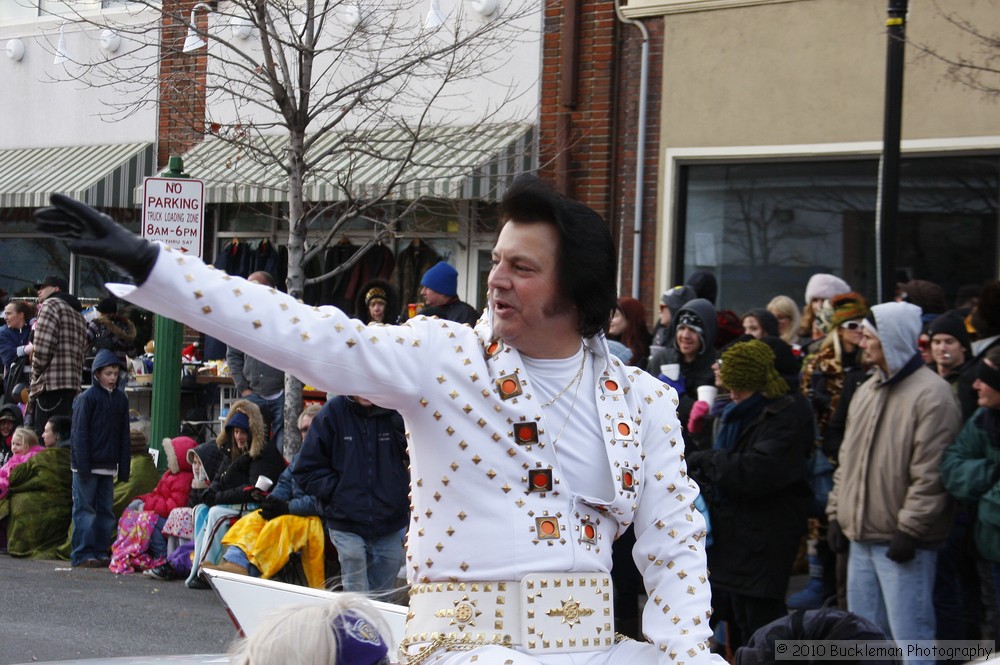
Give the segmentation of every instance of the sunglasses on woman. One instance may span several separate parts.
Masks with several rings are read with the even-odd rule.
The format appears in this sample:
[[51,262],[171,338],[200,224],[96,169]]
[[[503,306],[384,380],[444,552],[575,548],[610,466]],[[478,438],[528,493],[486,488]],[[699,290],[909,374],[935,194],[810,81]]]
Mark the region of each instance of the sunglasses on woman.
[[860,321],[853,320],[842,323],[840,327],[850,331],[859,331],[862,327],[862,322]]

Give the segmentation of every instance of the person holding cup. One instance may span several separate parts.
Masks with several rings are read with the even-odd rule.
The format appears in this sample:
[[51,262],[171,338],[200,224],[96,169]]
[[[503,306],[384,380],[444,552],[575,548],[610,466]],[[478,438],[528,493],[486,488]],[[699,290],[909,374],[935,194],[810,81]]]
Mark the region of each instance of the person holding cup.
[[201,565],[206,562],[216,563],[222,552],[222,539],[229,526],[231,518],[257,508],[258,502],[267,495],[255,486],[261,476],[271,479],[279,478],[285,467],[285,461],[275,442],[268,436],[259,406],[248,400],[243,399],[233,403],[223,429],[215,441],[227,455],[194,513],[194,555],[191,571],[186,581],[187,587],[204,589],[209,587],[200,576]]
[[807,400],[796,391],[791,391],[775,365],[775,352],[763,340],[736,342],[723,352],[718,364],[721,381],[733,400],[723,411],[713,449],[687,452],[688,471],[701,488],[709,507],[714,541],[708,550],[715,615],[712,620],[728,620],[732,647],[742,646],[755,630],[786,613],[784,598],[801,535],[805,532],[808,489],[805,457],[812,438],[812,414]]
[[[291,475],[296,457],[274,483],[264,475],[258,477],[253,495],[259,497],[260,509],[244,514],[225,534],[221,542],[226,548],[220,564],[202,563],[202,569],[218,570],[268,579],[280,573],[287,565],[293,553],[299,552],[304,582],[313,588],[324,588],[325,577],[324,558],[324,530],[321,518],[322,506],[316,497],[307,494]],[[298,420],[298,428],[304,440],[321,407],[314,404],[305,408]]]
[[[671,320],[671,332],[668,337],[669,347],[652,354],[646,370],[675,389],[678,396],[677,414],[681,422],[686,424],[697,398],[697,387],[715,385],[712,366],[716,359],[715,348],[717,321],[716,310],[708,300],[697,298],[684,304]],[[685,450],[710,447],[710,432],[705,431],[697,435],[684,428]]]

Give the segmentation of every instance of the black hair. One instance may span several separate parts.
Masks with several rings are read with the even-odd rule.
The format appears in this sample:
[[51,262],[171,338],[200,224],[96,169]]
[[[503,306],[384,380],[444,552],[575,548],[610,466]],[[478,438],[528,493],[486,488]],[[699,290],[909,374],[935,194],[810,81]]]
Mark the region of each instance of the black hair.
[[56,434],[57,440],[64,440],[70,438],[72,421],[69,416],[61,415],[54,415],[49,418],[47,422],[51,424],[52,431]]
[[585,337],[593,336],[606,327],[617,304],[616,278],[617,272],[616,252],[608,226],[597,213],[585,205],[561,195],[535,176],[523,175],[515,180],[500,202],[499,211],[502,222],[534,223],[539,222],[552,224],[556,228],[559,238],[557,253],[557,272],[560,292],[576,307],[578,314],[578,332]]

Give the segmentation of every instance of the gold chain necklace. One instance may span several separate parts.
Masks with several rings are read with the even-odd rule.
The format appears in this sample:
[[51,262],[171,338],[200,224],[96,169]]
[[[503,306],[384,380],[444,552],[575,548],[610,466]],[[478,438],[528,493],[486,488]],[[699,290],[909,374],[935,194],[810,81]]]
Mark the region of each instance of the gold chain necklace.
[[569,408],[568,413],[558,433],[552,439],[551,443],[554,447],[567,427],[569,420],[574,416],[574,411],[582,384],[582,378],[585,367],[587,355],[590,351],[585,345],[581,366],[576,375],[566,387],[558,395],[543,406],[548,406],[554,403],[560,397],[575,383],[576,387],[574,394],[573,400]]
[[580,367],[577,373],[565,387],[555,396],[540,406],[543,408],[550,406],[556,402],[560,398],[576,383],[581,379],[585,368],[586,359],[590,349],[583,345],[583,353]]

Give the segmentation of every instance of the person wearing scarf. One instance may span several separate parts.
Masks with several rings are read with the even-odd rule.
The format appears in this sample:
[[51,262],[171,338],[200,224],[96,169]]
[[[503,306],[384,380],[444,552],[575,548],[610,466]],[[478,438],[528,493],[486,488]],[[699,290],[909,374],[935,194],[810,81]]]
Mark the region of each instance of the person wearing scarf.
[[945,451],[941,466],[941,477],[944,487],[959,500],[977,505],[973,530],[978,552],[993,568],[994,592],[1000,599],[1000,347],[990,348],[976,370],[977,377],[973,384],[978,396],[978,408],[965,424],[957,439]]
[[730,392],[733,400],[723,411],[713,449],[687,453],[688,470],[706,495],[713,529],[713,543],[708,549],[714,609],[713,622],[728,621],[731,648],[743,645],[758,628],[786,614],[784,599],[801,535],[805,532],[809,490],[807,482],[806,461],[813,430],[811,410],[806,399],[789,387],[775,368],[775,355],[770,347],[759,340],[734,343],[719,359],[720,380]]

